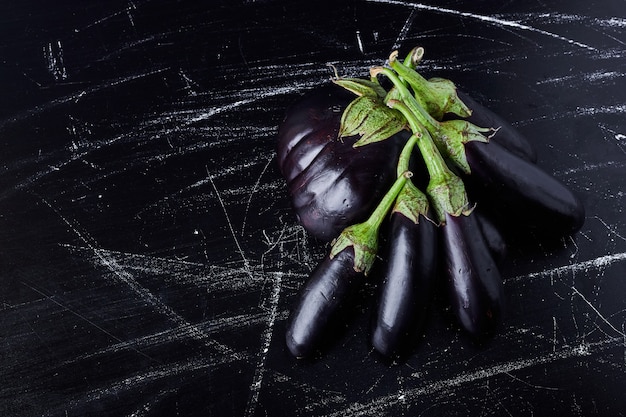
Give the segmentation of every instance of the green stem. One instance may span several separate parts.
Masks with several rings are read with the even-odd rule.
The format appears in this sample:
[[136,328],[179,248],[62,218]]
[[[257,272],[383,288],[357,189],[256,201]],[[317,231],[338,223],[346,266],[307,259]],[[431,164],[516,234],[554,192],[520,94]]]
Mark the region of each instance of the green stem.
[[371,215],[364,223],[370,227],[377,233],[381,223],[385,218],[395,201],[397,196],[404,186],[408,178],[412,177],[413,173],[407,170],[402,172],[397,178],[391,188],[387,192]]
[[401,176],[404,172],[409,171],[409,167],[410,159],[412,153],[415,145],[419,139],[419,136],[421,136],[421,132],[417,132],[412,134],[411,136],[405,144],[399,157],[397,168],[397,177]]
[[424,54],[424,47],[414,47],[410,52],[405,58],[403,62],[404,66],[411,69],[415,70],[418,64],[421,60]]
[[424,129],[411,110],[405,103],[397,100],[390,100],[388,103],[389,106],[401,112],[407,121],[414,135],[418,137],[417,144],[425,162],[430,176],[436,181],[443,181],[452,174],[427,130]]
[[439,122],[429,114],[411,93],[397,74],[391,69],[383,67],[375,67],[372,71],[373,74],[383,74],[390,80],[397,89],[402,101],[406,104],[418,119],[420,123],[426,127],[431,133],[439,131]]

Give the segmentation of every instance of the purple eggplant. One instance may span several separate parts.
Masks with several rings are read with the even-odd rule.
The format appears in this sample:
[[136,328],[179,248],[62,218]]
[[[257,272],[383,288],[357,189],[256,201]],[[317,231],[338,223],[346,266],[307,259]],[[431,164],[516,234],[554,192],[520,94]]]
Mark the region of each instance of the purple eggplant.
[[495,224],[484,214],[475,210],[476,219],[486,243],[490,250],[497,264],[501,264],[507,256],[508,248],[505,240],[497,225]]
[[500,273],[482,234],[474,213],[467,215],[454,216],[446,213],[445,225],[441,226],[442,256],[448,294],[451,307],[461,326],[465,331],[478,340],[492,334],[497,327],[504,310],[504,297],[503,286]]
[[467,160],[472,173],[464,178],[471,197],[500,220],[500,224],[513,227],[518,231],[529,231],[549,237],[568,235],[580,229],[584,222],[585,216],[584,206],[572,191],[562,183],[536,165],[513,154],[497,143],[472,141],[465,145]]
[[301,290],[299,297],[289,317],[286,334],[286,340],[287,346],[292,355],[298,358],[308,357],[319,348],[342,309],[346,305],[347,301],[365,281],[365,276],[363,272],[357,272],[354,268],[354,251],[352,247],[347,247],[331,259],[328,255],[318,264]]
[[377,309],[374,317],[371,338],[372,346],[385,357],[401,356],[410,345],[409,340],[422,327],[430,300],[436,273],[437,239],[437,226],[421,215],[417,224],[404,215],[395,211],[390,218],[388,249]]
[[456,91],[459,97],[472,111],[472,115],[465,119],[477,126],[481,127],[498,129],[491,138],[491,141],[499,144],[507,149],[511,152],[520,157],[534,163],[537,159],[537,154],[535,148],[521,132],[515,128],[507,121],[486,107],[481,105],[464,92]]
[[297,217],[306,230],[317,238],[327,241],[335,237],[348,225],[360,222],[366,218],[396,178],[396,161],[410,133],[402,132],[386,140],[354,148],[358,136],[338,139],[342,112],[355,96],[337,85],[332,85],[317,90],[293,106],[288,112],[279,129],[278,140],[278,164],[281,172],[287,181],[288,188]]

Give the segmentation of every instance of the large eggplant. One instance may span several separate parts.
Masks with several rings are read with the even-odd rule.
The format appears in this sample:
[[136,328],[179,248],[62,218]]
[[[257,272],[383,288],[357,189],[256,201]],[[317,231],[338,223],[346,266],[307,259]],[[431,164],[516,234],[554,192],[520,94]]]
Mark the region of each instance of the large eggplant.
[[504,310],[504,292],[500,273],[482,234],[474,212],[468,215],[453,216],[447,213],[445,217],[445,225],[440,227],[441,233],[443,269],[446,276],[446,284],[451,307],[462,328],[477,340],[492,334],[497,327]]
[[389,236],[386,261],[379,297],[379,303],[374,317],[371,338],[372,345],[378,352],[387,357],[402,356],[410,346],[410,339],[422,327],[430,300],[436,273],[437,259],[437,226],[423,216],[419,216],[419,222],[415,223],[404,215],[395,211],[391,216],[389,228]]
[[537,161],[537,154],[535,148],[521,132],[515,128],[506,120],[488,108],[480,104],[465,93],[457,90],[458,97],[472,110],[472,114],[466,120],[479,127],[492,128],[497,129],[496,133],[491,137],[491,141],[499,144],[507,149],[514,154],[533,163]]
[[464,178],[471,197],[482,204],[483,208],[498,219],[501,224],[519,231],[529,231],[549,237],[568,235],[574,233],[583,225],[585,217],[584,206],[572,191],[558,180],[534,164],[515,155],[495,142],[484,142],[472,141],[465,144],[466,156],[472,173]]
[[278,141],[278,165],[287,182],[288,188],[297,217],[306,230],[317,238],[327,241],[335,237],[347,226],[365,219],[396,178],[396,161],[410,133],[402,132],[386,140],[354,148],[357,136],[338,139],[342,111],[356,96],[335,84],[315,91],[291,107],[279,128]]
[[354,251],[352,247],[347,247],[332,258],[327,255],[316,267],[301,290],[298,298],[288,320],[286,335],[287,346],[292,355],[298,358],[304,358],[309,356],[319,348],[342,308],[346,305],[346,302],[365,281],[365,276],[363,272],[357,272],[354,268]]

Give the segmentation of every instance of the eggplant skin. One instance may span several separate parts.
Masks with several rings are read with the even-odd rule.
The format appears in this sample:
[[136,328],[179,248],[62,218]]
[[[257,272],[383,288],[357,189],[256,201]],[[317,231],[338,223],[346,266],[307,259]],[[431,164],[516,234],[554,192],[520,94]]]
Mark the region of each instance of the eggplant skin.
[[388,358],[402,356],[409,349],[411,339],[423,326],[431,297],[437,270],[437,226],[421,215],[417,224],[400,213],[394,212],[390,217],[388,248],[382,283],[380,289],[378,305],[372,323],[371,342],[376,351]]
[[484,214],[475,208],[475,215],[486,243],[490,250],[497,264],[501,264],[506,258],[508,251],[507,243],[497,226]]
[[440,227],[442,248],[442,257],[448,295],[451,307],[461,326],[467,333],[476,339],[480,340],[494,333],[500,321],[504,311],[504,293],[502,281],[499,271],[481,232],[480,227],[473,213],[469,215],[454,216],[446,213],[445,224]]
[[529,231],[548,237],[559,237],[572,234],[581,228],[585,219],[585,210],[581,202],[571,190],[558,180],[537,166],[513,154],[495,142],[486,143],[473,141],[465,145],[466,155],[471,171],[465,181],[471,198],[481,203],[483,207],[496,217],[501,225],[521,232]]
[[334,319],[336,319],[358,287],[365,282],[365,274],[354,270],[354,252],[352,247],[348,247],[332,258],[327,256],[318,264],[301,290],[297,301],[289,316],[286,333],[286,344],[293,357],[300,358],[310,357],[319,347],[331,329]]
[[496,133],[491,137],[491,141],[499,144],[507,149],[512,153],[523,159],[533,163],[537,162],[537,154],[535,148],[521,132],[515,128],[506,120],[488,108],[480,104],[465,93],[461,91],[457,91],[458,96],[472,111],[472,115],[465,119],[477,126],[481,127],[498,129]]
[[323,241],[329,241],[336,237],[345,227],[365,220],[396,178],[396,162],[404,144],[410,135],[406,130],[386,140],[354,148],[357,136],[337,139],[343,110],[355,96],[337,85],[331,85],[316,90],[302,99],[289,109],[284,120],[279,127],[277,149],[279,170],[287,181],[287,186],[298,220],[311,235]]

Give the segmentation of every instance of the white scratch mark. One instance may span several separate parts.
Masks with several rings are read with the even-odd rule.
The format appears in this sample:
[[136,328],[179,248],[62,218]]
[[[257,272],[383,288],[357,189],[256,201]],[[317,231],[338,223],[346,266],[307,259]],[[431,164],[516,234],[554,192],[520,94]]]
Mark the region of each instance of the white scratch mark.
[[592,164],[584,164],[586,165],[571,168],[561,171],[555,171],[555,176],[565,176],[579,173],[592,171],[600,169],[609,168],[621,168],[626,167],[626,162],[608,161],[600,163]]
[[50,42],[44,49],[44,53],[47,63],[48,70],[53,77],[55,81],[61,81],[66,80],[68,76],[64,61],[62,45],[60,39],[55,43]]
[[207,165],[206,169],[208,178],[215,192],[225,217],[231,234],[239,252],[243,262],[244,268],[250,277],[250,278],[254,278],[251,270],[249,262],[242,248],[235,232],[234,228],[222,197],[215,184],[209,171]]
[[607,325],[616,332],[623,337],[626,337],[626,334],[617,329],[609,320],[605,318],[597,308],[574,286],[570,287],[572,288],[573,292],[579,296]]
[[417,8],[413,8],[410,13],[408,17],[400,31],[392,47],[392,50],[396,50],[400,48],[408,33],[410,29],[417,14]]
[[357,43],[359,50],[363,55],[364,53],[363,43],[361,37],[361,33],[358,29],[356,32],[356,37]]
[[395,0],[367,0],[365,1],[376,3],[398,5],[409,7],[415,9],[425,10],[445,14],[449,14],[479,20],[496,26],[513,28],[537,33],[554,38],[585,49],[593,51],[597,51],[597,49],[586,44],[565,37],[557,34],[530,26],[514,21],[506,20],[491,16],[483,15],[430,5],[419,3],[411,3]]
[[603,219],[596,215],[596,216],[592,217],[596,219],[609,231],[609,235],[613,235],[624,241],[626,241],[626,237],[623,236],[619,233],[612,227],[603,220]]
[[619,78],[625,76],[626,74],[614,71],[597,71],[593,72],[573,75],[569,75],[557,77],[550,78],[536,82],[537,85],[550,84],[566,84],[575,81],[583,80],[589,83],[596,83],[594,82],[604,83],[607,81]]
[[[267,324],[261,336],[261,345],[255,370],[250,390],[250,395],[247,404],[245,414],[246,417],[253,417],[256,410],[265,372],[265,365],[269,349],[271,343],[274,325],[276,321],[280,296],[282,285],[282,272],[279,271],[273,274],[272,288],[269,297],[269,310],[267,316]],[[279,257],[282,259],[283,255],[282,244]]]
[[[123,9],[111,14],[96,20],[93,22],[81,28],[75,28],[74,31],[76,33],[89,29],[105,22],[111,19],[119,16],[125,14],[130,18],[131,9],[136,9],[136,5],[131,1],[128,6]],[[134,27],[134,24],[131,17],[131,24],[132,22]]]
[[153,395],[147,402],[143,403],[140,407],[130,414],[129,413],[128,417],[140,417],[152,415],[154,407],[158,407],[159,402],[170,395],[175,393],[178,391],[175,389],[170,389],[161,391]]
[[612,264],[626,260],[626,252],[611,254],[602,256],[589,260],[542,271],[514,277],[506,280],[505,283],[510,283],[522,280],[549,277],[555,275],[559,275],[570,272],[585,272],[591,269],[599,269],[604,268]]
[[262,178],[265,173],[274,159],[275,155],[273,152],[268,159],[267,163],[265,165],[251,190],[250,194],[247,201],[244,216],[243,222],[241,230],[241,235],[243,236],[247,222],[247,218],[252,199],[253,196],[259,187]]
[[556,317],[552,316],[553,322],[553,352],[556,352],[557,342],[557,331],[558,327],[557,324]]
[[578,107],[575,114],[586,116],[588,115],[603,114],[621,114],[626,113],[626,104],[617,104],[617,105],[594,107]]

